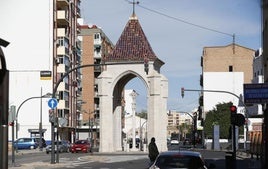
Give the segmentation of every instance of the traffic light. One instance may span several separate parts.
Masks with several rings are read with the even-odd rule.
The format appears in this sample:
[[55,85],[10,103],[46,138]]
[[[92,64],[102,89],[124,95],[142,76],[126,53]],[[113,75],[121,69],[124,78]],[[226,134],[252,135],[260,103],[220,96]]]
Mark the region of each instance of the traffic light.
[[231,106],[230,107],[231,117],[230,115],[231,119],[231,124],[235,124],[236,122],[237,108],[237,107],[233,105]]
[[148,59],[146,57],[144,60],[144,70],[148,76],[149,67],[148,63]]
[[182,86],[181,91],[181,95],[183,99],[184,96],[184,88]]
[[231,117],[231,124],[238,126],[241,126],[245,124],[245,119],[244,115],[240,114],[237,114],[237,107],[233,105],[231,107],[230,105]]

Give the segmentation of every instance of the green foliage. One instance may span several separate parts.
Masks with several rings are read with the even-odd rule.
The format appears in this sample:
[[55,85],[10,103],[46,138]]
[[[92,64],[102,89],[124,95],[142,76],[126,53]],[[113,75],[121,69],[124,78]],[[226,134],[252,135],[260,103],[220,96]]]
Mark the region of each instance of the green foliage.
[[142,112],[135,114],[139,117],[142,118],[147,119],[147,111],[145,110],[140,111]]
[[223,103],[217,104],[215,108],[207,113],[206,116],[204,123],[204,128],[205,136],[208,138],[212,138],[213,136],[213,125],[218,124],[220,127],[220,138],[224,138],[227,139],[229,134],[230,120],[230,106],[233,105],[232,102],[227,102],[229,103]]

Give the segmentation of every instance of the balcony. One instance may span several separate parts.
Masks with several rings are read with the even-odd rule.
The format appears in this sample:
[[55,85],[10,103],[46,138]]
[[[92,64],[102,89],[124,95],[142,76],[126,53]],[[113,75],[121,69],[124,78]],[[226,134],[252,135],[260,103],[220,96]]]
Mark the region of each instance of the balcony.
[[65,100],[59,100],[59,102],[57,108],[60,109],[69,109],[69,102]]
[[69,5],[69,1],[71,0],[57,0],[57,6],[60,7],[68,6]]
[[68,12],[64,10],[58,10],[57,13],[57,21],[58,25],[67,26],[69,25],[68,14]]
[[57,73],[65,73],[69,70],[69,66],[68,66],[64,64],[58,64],[57,71]]
[[64,46],[59,46],[57,49],[57,54],[60,55],[69,55],[69,51],[68,48],[67,48]]
[[79,7],[77,7],[77,17],[80,18],[81,18],[81,11]]
[[68,38],[67,34],[68,34],[65,28],[57,28],[57,37],[63,37]]

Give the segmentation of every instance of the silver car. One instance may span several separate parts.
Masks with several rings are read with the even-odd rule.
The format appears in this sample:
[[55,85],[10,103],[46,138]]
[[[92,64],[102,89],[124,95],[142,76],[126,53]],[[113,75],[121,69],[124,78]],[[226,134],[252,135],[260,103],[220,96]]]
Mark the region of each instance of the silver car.
[[213,164],[212,163],[209,167],[205,165],[205,163],[200,153],[199,152],[189,151],[168,151],[160,153],[155,161],[149,169],[181,169],[179,168],[188,169],[206,169],[215,168],[215,165]]
[[[59,140],[61,141],[58,141],[59,152],[61,153],[66,152],[70,152],[70,143],[68,141],[64,140]],[[51,144],[47,146],[46,148],[46,152],[48,155],[51,151],[52,153],[52,146]],[[55,141],[55,154],[57,151],[57,141]]]

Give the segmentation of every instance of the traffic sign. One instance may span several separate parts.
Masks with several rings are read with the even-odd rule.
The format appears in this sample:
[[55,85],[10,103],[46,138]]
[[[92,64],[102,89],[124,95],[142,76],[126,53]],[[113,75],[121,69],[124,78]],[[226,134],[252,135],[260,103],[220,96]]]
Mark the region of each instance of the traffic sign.
[[49,98],[48,105],[51,109],[55,109],[57,106],[58,102],[55,98],[51,98],[50,100]]
[[254,104],[254,103],[258,104],[267,103],[268,99],[268,83],[262,83],[258,84],[244,84],[244,103],[249,104]]

